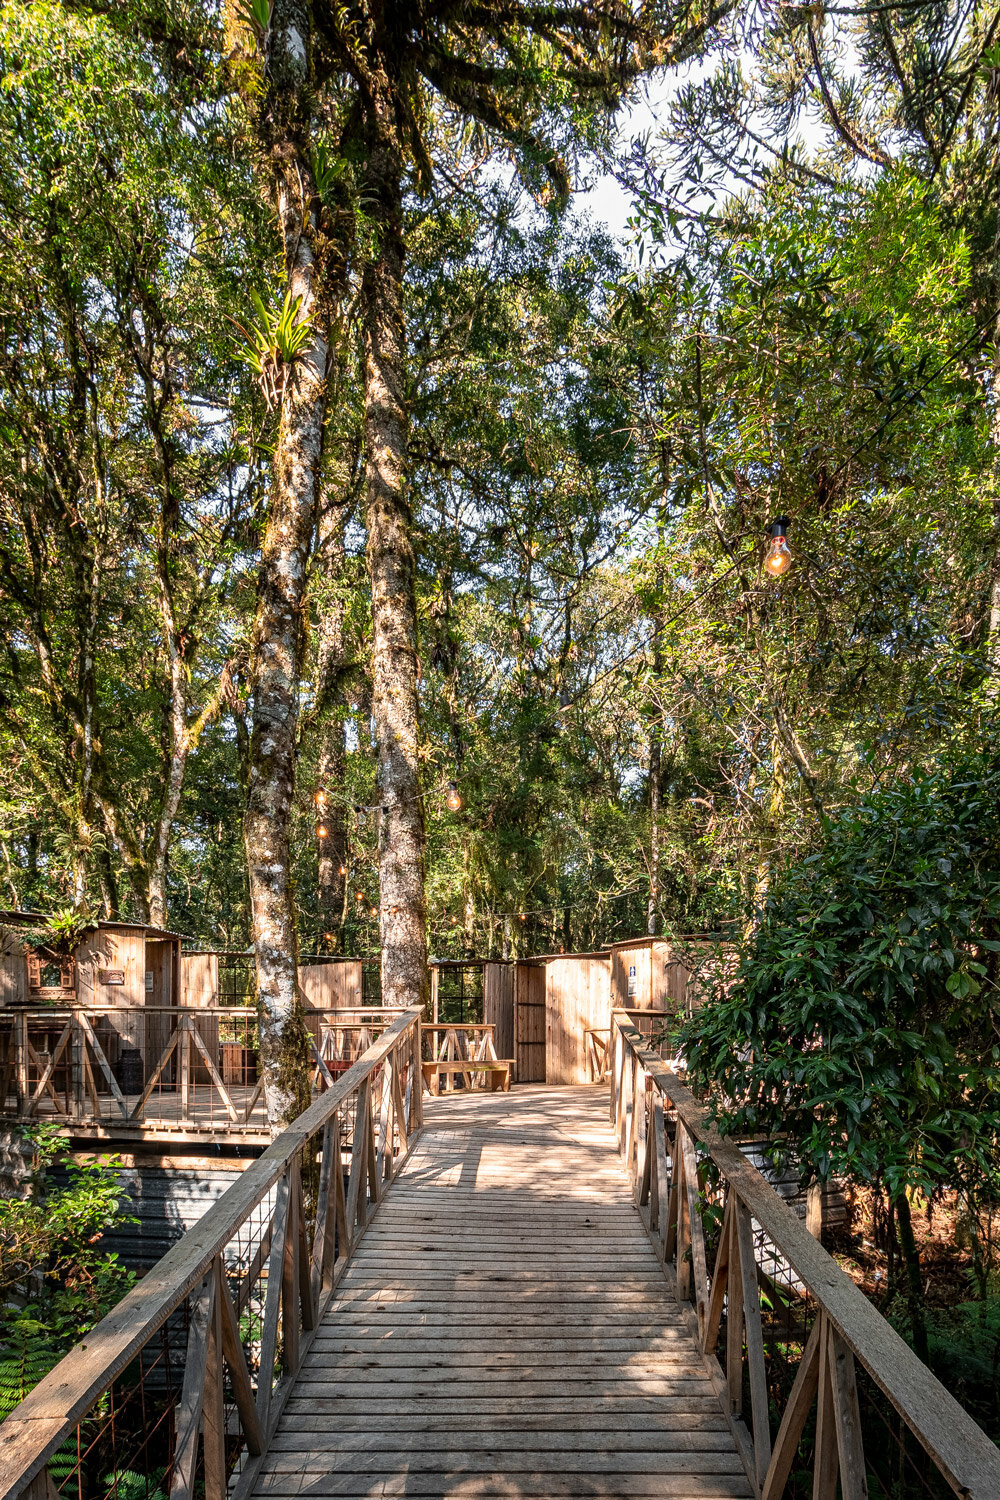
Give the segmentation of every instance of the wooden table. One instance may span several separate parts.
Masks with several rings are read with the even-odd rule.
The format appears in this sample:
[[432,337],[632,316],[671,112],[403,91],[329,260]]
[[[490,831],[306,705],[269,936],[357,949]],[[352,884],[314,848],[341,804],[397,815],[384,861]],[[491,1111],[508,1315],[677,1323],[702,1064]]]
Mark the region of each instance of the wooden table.
[[481,1073],[485,1075],[487,1091],[510,1091],[512,1059],[487,1060],[463,1059],[459,1060],[441,1060],[423,1061],[422,1068],[425,1085],[434,1096],[440,1095],[442,1075],[463,1076],[467,1089],[474,1088],[473,1075]]

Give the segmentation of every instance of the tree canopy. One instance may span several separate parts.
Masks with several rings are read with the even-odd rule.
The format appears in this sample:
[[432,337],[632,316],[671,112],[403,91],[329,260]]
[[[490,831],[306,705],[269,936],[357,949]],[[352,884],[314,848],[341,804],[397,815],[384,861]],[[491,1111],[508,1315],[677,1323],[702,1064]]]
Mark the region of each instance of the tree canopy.
[[[1,189],[0,732],[4,902],[155,918],[200,941],[257,950],[260,988],[279,1025],[290,1014],[296,952],[383,953],[383,980],[397,997],[418,992],[424,957],[582,949],[639,931],[722,936],[745,947],[740,980],[697,1045],[706,1078],[713,1039],[747,1026],[775,1049],[739,1107],[776,1108],[784,1045],[810,1053],[784,968],[804,911],[856,965],[827,993],[810,970],[821,1010],[849,991],[871,1026],[931,1035],[878,990],[874,949],[932,901],[935,867],[913,874],[922,838],[946,861],[965,814],[952,789],[992,775],[1000,643],[1000,429],[997,425],[997,18],[933,5],[766,11],[746,6],[332,6],[288,0],[174,5],[35,0],[0,16],[0,134],[8,167]],[[961,858],[966,935],[948,929],[955,969],[922,968],[912,1004],[939,1019],[960,1076],[975,1030],[993,1026],[990,819],[982,800],[982,858]],[[575,189],[597,171],[612,172],[635,203],[624,240],[581,210]],[[868,927],[838,929],[824,896],[882,861],[887,876]],[[766,530],[785,516],[794,566],[778,580],[760,567]],[[833,1163],[837,1131],[863,1156],[863,1137],[835,1107],[809,1150]],[[645,84],[657,119],[647,139],[626,144],[623,123]],[[929,1172],[933,1152],[901,1129],[899,1174]]]

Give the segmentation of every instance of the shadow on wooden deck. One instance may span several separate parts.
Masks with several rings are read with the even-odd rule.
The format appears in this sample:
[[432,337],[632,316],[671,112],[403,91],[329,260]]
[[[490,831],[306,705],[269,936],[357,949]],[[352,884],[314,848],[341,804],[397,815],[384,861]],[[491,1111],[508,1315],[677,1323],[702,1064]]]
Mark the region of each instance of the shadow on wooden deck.
[[635,1207],[607,1119],[607,1096],[601,1089],[522,1087],[509,1094],[456,1094],[425,1104],[425,1130],[355,1254],[301,1369],[256,1482],[255,1496],[669,1496],[692,1500],[751,1496],[752,1492],[706,1368],[668,1286]]

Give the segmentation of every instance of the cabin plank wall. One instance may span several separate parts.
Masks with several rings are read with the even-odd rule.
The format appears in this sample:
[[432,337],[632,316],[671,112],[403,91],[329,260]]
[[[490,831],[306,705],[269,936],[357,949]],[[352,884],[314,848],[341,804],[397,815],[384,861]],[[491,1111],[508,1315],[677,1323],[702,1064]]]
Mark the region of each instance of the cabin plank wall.
[[[123,1213],[136,1222],[123,1221],[101,1237],[101,1252],[117,1253],[125,1265],[140,1272],[150,1268],[190,1229],[194,1227],[208,1210],[252,1163],[253,1157],[168,1157],[125,1152],[117,1174],[122,1193]],[[58,1168],[52,1176],[56,1185],[65,1185],[65,1169]]]
[[182,1003],[185,1007],[202,1008],[219,1005],[219,960],[217,952],[181,954],[181,987]]
[[611,993],[610,988],[610,962],[607,957],[567,955],[546,960],[545,970],[546,1044],[546,1082],[550,1084],[585,1084],[587,1080],[586,1031],[591,1028],[606,1028],[610,1026]]
[[20,954],[0,954],[0,1007],[25,1001],[27,997],[26,967],[24,957]]
[[298,972],[298,981],[308,1007],[315,1010],[348,1009],[361,1009],[363,1002],[362,977],[362,964],[360,960],[336,960],[326,963],[319,963],[300,966]]

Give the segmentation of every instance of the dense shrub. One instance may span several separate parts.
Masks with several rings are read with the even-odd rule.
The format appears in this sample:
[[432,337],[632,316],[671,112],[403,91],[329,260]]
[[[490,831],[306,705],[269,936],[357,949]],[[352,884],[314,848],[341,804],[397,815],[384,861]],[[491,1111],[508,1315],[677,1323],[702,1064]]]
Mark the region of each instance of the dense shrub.
[[[100,1249],[104,1232],[127,1219],[117,1175],[118,1158],[80,1163],[67,1154],[57,1129],[41,1126],[29,1134],[35,1168],[26,1194],[0,1200],[0,1419],[16,1406],[49,1369],[114,1306],[135,1279],[114,1255]],[[53,1178],[58,1167],[64,1180],[58,1186]]]
[[981,755],[916,774],[871,794],[827,824],[825,847],[774,876],[760,924],[744,947],[736,975],[688,1026],[685,1047],[693,1080],[711,1091],[723,1126],[780,1137],[806,1173],[837,1174],[885,1186],[894,1199],[908,1187],[930,1194],[947,1187],[974,1198],[1000,1189],[1000,993],[996,984],[1000,933],[1000,760]]

